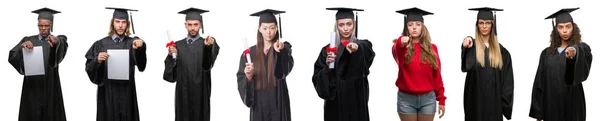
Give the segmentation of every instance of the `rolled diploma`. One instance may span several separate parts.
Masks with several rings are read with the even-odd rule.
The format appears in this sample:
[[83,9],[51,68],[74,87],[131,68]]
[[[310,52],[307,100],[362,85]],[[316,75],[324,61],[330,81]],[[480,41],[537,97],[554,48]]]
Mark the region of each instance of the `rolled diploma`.
[[[247,43],[247,38],[244,38],[243,41],[244,45],[244,49],[249,49],[248,42]],[[250,53],[246,53],[245,58],[246,56],[247,62],[251,64],[252,62],[251,63],[251,58]]]
[[[336,37],[337,33],[335,32],[331,32],[330,38],[330,42],[329,47],[331,48],[335,48],[336,46]],[[334,62],[332,62],[329,64],[329,68],[332,69],[334,68]],[[335,56],[335,53],[334,54]]]

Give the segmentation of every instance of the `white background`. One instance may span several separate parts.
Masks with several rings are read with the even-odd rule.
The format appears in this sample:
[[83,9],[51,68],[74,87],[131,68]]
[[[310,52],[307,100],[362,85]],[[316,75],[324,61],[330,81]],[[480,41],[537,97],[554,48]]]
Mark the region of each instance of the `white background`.
[[[133,8],[141,11],[133,13],[137,35],[144,39],[148,47],[148,64],[145,72],[136,72],[137,88],[140,116],[141,120],[166,121],[174,119],[174,104],[175,84],[162,80],[167,39],[166,30],[170,30],[174,40],[182,39],[186,34],[184,27],[184,16],[176,13],[192,6],[212,11],[204,14],[206,33],[215,37],[221,49],[212,73],[211,119],[215,121],[241,121],[248,120],[249,110],[242,102],[237,91],[236,76],[239,58],[243,50],[242,38],[247,37],[252,44],[255,40],[258,18],[248,16],[253,12],[268,8],[288,11],[283,16],[283,40],[289,41],[293,46],[293,55],[295,59],[295,67],[287,78],[291,103],[292,119],[296,121],[317,121],[323,119],[323,100],[318,97],[312,85],[313,64],[321,48],[329,42],[329,33],[333,28],[335,11],[325,11],[325,7],[336,7],[340,6],[361,8],[367,11],[359,13],[359,38],[365,38],[371,41],[377,55],[371,68],[370,83],[370,116],[373,121],[399,120],[396,111],[396,89],[395,82],[397,71],[396,65],[391,55],[391,40],[400,36],[403,18],[393,11],[416,6],[436,14],[424,17],[433,40],[439,49],[447,98],[446,109],[446,116],[439,120],[454,121],[463,120],[463,91],[465,74],[460,71],[460,51],[459,46],[465,36],[474,34],[475,28],[476,12],[468,11],[467,8],[487,6],[506,9],[502,12],[497,12],[499,40],[512,54],[515,83],[515,94],[513,120],[518,121],[535,120],[528,117],[531,95],[531,90],[540,52],[549,45],[549,37],[551,29],[551,21],[544,18],[562,8],[571,7],[582,7],[571,14],[581,29],[584,41],[594,48],[592,53],[597,55],[598,42],[594,35],[600,33],[598,22],[594,22],[599,8],[598,4],[588,0],[568,1],[536,1],[514,0],[480,1],[450,0],[431,1],[367,0],[354,1],[312,0],[299,1],[283,0],[274,1],[242,0],[237,1],[227,0],[170,0],[151,2],[146,0],[128,1],[103,0],[89,1],[41,1],[19,1],[3,1],[0,5],[0,23],[2,40],[0,58],[1,62],[0,107],[0,121],[17,121],[22,85],[22,78],[7,61],[8,51],[20,41],[22,37],[37,34],[37,15],[29,12],[43,7],[47,7],[64,12],[55,16],[55,34],[66,34],[70,45],[67,56],[60,65],[61,82],[67,119],[71,121],[94,121],[96,116],[96,94],[97,86],[91,83],[84,70],[85,53],[93,42],[107,36],[109,24],[113,11],[104,9],[107,6]],[[595,59],[588,81],[584,82],[589,121],[596,121],[600,99],[594,92],[600,91],[597,72],[599,59]]]

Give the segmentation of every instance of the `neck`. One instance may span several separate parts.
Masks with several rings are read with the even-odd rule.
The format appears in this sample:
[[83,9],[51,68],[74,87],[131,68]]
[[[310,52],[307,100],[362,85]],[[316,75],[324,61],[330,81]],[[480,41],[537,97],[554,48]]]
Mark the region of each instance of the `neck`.
[[415,43],[419,43],[420,42],[420,38],[416,37],[412,37],[414,38],[411,38],[414,44]]
[[343,37],[341,38],[340,39],[341,42],[348,41],[351,39],[348,37],[349,38]]
[[561,40],[561,46],[559,47],[563,48],[566,48],[568,45],[567,40]]
[[490,35],[489,34],[487,35],[482,35],[482,39],[484,43],[489,43]]
[[267,49],[271,47],[272,46],[272,42],[268,41],[264,41],[264,49]]

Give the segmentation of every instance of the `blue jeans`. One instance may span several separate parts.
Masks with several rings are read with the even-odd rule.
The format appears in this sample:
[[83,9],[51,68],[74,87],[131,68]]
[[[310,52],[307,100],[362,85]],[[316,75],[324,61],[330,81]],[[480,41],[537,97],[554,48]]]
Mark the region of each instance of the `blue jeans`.
[[434,92],[432,91],[425,94],[419,95],[413,95],[404,93],[400,91],[398,92],[398,96],[397,109],[398,113],[403,114],[409,115],[416,114],[435,114],[437,105],[436,104],[436,96]]

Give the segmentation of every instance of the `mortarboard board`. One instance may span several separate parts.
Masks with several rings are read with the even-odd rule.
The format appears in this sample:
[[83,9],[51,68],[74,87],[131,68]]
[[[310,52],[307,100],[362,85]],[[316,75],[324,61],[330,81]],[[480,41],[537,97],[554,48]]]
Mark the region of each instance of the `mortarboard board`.
[[[250,16],[260,17],[259,18],[259,23],[277,23],[276,17],[274,16],[278,14],[285,13],[285,11],[282,11],[270,9],[266,9],[252,14]],[[279,17],[279,22],[278,27],[279,25],[279,30],[278,30],[280,38],[282,38],[281,26],[281,19],[280,14]]]
[[403,14],[405,15],[404,20],[404,31],[403,35],[408,36],[408,29],[406,24],[410,21],[417,21],[424,22],[423,16],[428,15],[432,15],[433,13],[427,11],[414,7],[412,8],[411,8],[395,11],[398,13]]
[[560,23],[573,22],[573,19],[571,15],[570,16],[570,12],[580,9],[578,8],[566,8],[562,9],[545,18],[546,19],[552,19],[552,18],[556,19],[552,21],[556,21],[556,24]]
[[335,10],[337,11],[336,16],[336,20],[345,19],[349,18],[354,20],[355,22],[355,37],[357,37],[358,33],[358,17],[357,13],[355,16],[354,11],[365,11],[362,9],[351,8],[341,7],[335,7],[333,8],[326,8],[326,10]]
[[113,19],[120,19],[129,20],[131,22],[131,26],[133,34],[135,34],[135,31],[133,22],[132,15],[130,15],[129,11],[138,11],[138,10],[123,8],[110,7],[106,7],[106,9],[113,9],[114,11],[113,15]]
[[32,11],[32,13],[34,13],[38,14],[38,19],[44,19],[52,21],[52,22],[51,26],[50,31],[53,31],[53,26],[52,24],[54,23],[53,20],[54,14],[60,13],[62,12],[58,11],[48,8],[45,7],[37,10]]
[[179,14],[184,14],[186,15],[186,19],[184,20],[198,20],[202,23],[200,23],[202,27],[202,33],[204,33],[204,28],[203,24],[204,22],[201,14],[204,13],[209,12],[208,10],[204,10],[196,8],[192,8],[194,7],[190,8],[189,8],[185,10],[179,12]]
[[483,7],[479,8],[471,8],[467,10],[478,11],[477,19],[488,20],[492,20],[494,21],[493,30],[495,35],[497,35],[497,28],[496,30],[497,23],[495,13],[495,11],[503,11],[503,9],[492,8],[488,7]]

